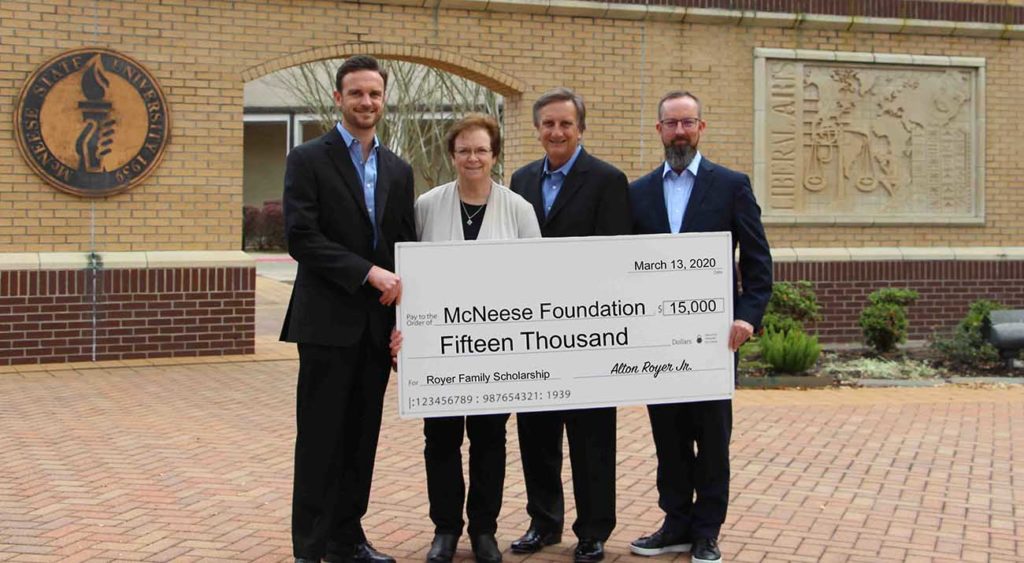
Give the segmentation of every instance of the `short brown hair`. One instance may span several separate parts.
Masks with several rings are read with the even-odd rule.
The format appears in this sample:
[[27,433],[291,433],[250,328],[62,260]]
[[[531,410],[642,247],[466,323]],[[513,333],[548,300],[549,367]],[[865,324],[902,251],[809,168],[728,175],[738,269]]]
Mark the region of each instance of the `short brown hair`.
[[346,59],[339,67],[336,74],[336,91],[342,91],[342,81],[344,76],[351,73],[363,70],[367,70],[377,72],[382,78],[386,89],[388,78],[388,73],[386,69],[382,68],[377,60],[373,57],[366,55],[355,55]]
[[568,101],[572,102],[576,111],[577,127],[581,133],[585,131],[586,127],[585,119],[586,115],[586,108],[582,97],[569,88],[559,87],[545,93],[533,104],[533,123],[535,128],[539,126],[539,118],[540,110],[547,105],[555,102]]
[[702,118],[702,104],[697,96],[688,91],[677,90],[675,91],[671,91],[665,94],[660,100],[658,104],[658,119],[660,120],[662,116],[664,103],[670,100],[684,98],[690,98],[696,103],[698,111],[698,118]]
[[490,147],[493,155],[496,159],[500,155],[502,144],[500,126],[495,118],[484,114],[474,113],[468,115],[457,121],[450,127],[446,135],[446,142],[449,155],[454,156],[456,137],[466,131],[473,129],[482,129],[490,136]]

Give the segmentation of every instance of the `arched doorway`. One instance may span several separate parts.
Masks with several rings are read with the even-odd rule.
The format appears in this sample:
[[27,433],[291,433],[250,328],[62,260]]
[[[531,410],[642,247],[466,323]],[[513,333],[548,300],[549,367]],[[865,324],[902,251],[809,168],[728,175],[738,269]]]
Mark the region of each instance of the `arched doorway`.
[[[454,173],[444,147],[444,135],[451,123],[467,113],[476,112],[490,114],[497,118],[505,130],[518,107],[509,105],[520,98],[521,86],[505,75],[449,55],[444,60],[428,59],[406,47],[383,49],[378,45],[376,49],[363,51],[378,56],[390,74],[387,92],[387,111],[377,130],[382,142],[414,167],[417,194],[454,178]],[[274,250],[283,248],[284,242],[280,202],[285,159],[290,148],[319,136],[339,119],[331,95],[334,89],[334,73],[344,58],[326,58],[281,67],[246,82],[243,136],[243,250]],[[298,58],[291,57],[247,70],[244,76],[250,76]],[[501,162],[495,169],[501,181],[502,169]],[[322,50],[318,49],[308,54],[319,56]]]

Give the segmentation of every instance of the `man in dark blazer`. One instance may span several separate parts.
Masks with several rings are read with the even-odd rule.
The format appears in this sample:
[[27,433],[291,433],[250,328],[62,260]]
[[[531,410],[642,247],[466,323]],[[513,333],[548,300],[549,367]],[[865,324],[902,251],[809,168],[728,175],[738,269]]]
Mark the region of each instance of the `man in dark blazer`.
[[[616,410],[611,408],[518,414],[517,419],[519,440],[528,500],[527,509],[532,521],[526,533],[511,545],[514,553],[532,553],[560,541],[564,522],[564,500],[561,477],[563,427],[568,436],[577,514],[573,529],[579,540],[574,553],[575,562],[600,561],[604,556],[604,544],[615,525],[615,470]],[[533,120],[546,156],[519,169],[512,175],[511,188],[534,206],[544,237],[619,235],[631,233],[627,178],[620,170],[588,154],[579,143],[585,128],[585,107],[582,98],[569,89],[560,88],[542,95],[533,106]]]
[[[657,128],[665,148],[666,161],[652,172],[632,183],[629,190],[636,234],[730,231],[734,246],[739,246],[739,271],[742,293],[733,282],[735,319],[730,330],[729,347],[735,352],[759,326],[772,291],[772,265],[769,247],[760,218],[760,211],[747,176],[708,161],[696,149],[707,122],[702,121],[700,100],[688,92],[676,91],[666,94],[659,103]],[[658,458],[657,483],[660,507],[666,514],[662,527],[656,532],[632,542],[631,552],[645,556],[692,551],[693,563],[710,563],[722,561],[717,539],[725,519],[729,495],[729,444],[732,426],[732,400],[723,400],[648,406]]]
[[347,59],[337,71],[334,99],[342,115],[341,123],[323,136],[293,149],[288,156],[283,200],[288,251],[299,264],[280,339],[298,344],[299,362],[292,527],[293,552],[297,562],[328,560],[388,563],[395,560],[371,548],[360,522],[366,511],[380,426],[383,399],[391,368],[389,339],[395,316],[393,305],[401,298],[401,281],[394,273],[394,243],[415,239],[413,207],[413,174],[410,166],[378,143],[374,129],[383,112],[386,74],[372,57],[358,56]]

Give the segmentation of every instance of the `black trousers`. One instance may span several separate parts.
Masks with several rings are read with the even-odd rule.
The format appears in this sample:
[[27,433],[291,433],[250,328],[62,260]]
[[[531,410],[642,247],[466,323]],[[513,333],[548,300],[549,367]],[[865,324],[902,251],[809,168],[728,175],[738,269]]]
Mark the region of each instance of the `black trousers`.
[[658,458],[657,483],[660,508],[666,513],[664,527],[670,534],[693,538],[717,538],[726,517],[729,495],[729,445],[732,427],[732,400],[711,401],[658,405],[649,405],[648,410]]
[[390,372],[390,355],[388,349],[372,346],[365,337],[358,346],[340,347],[299,344],[299,368],[296,412],[297,424],[292,515],[292,536],[294,556],[318,560],[329,550],[333,552],[366,540],[360,521],[367,508],[380,426],[383,400]]
[[[510,414],[430,418],[424,419],[425,458],[430,517],[435,526],[435,533],[461,535],[464,523],[462,516],[464,503],[469,523],[468,532],[470,536],[495,533],[502,500],[506,460],[506,423]],[[467,498],[462,466],[461,447],[465,433],[470,439],[469,458],[469,493]]]
[[517,414],[518,433],[527,495],[527,511],[531,519],[531,525],[542,532],[561,532],[564,526],[564,499],[561,476],[563,427],[568,437],[573,487],[578,517],[571,528],[578,538],[607,540],[616,523],[615,502],[616,430],[616,408],[600,408],[576,410]]

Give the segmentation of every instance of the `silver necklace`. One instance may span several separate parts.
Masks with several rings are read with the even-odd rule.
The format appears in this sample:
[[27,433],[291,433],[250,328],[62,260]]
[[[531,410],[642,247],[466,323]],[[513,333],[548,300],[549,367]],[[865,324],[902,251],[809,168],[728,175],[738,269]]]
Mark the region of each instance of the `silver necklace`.
[[460,202],[463,211],[467,217],[466,221],[466,225],[469,226],[473,224],[472,219],[478,215],[484,208],[486,204],[482,205],[472,214],[469,213],[464,202],[460,197]]

